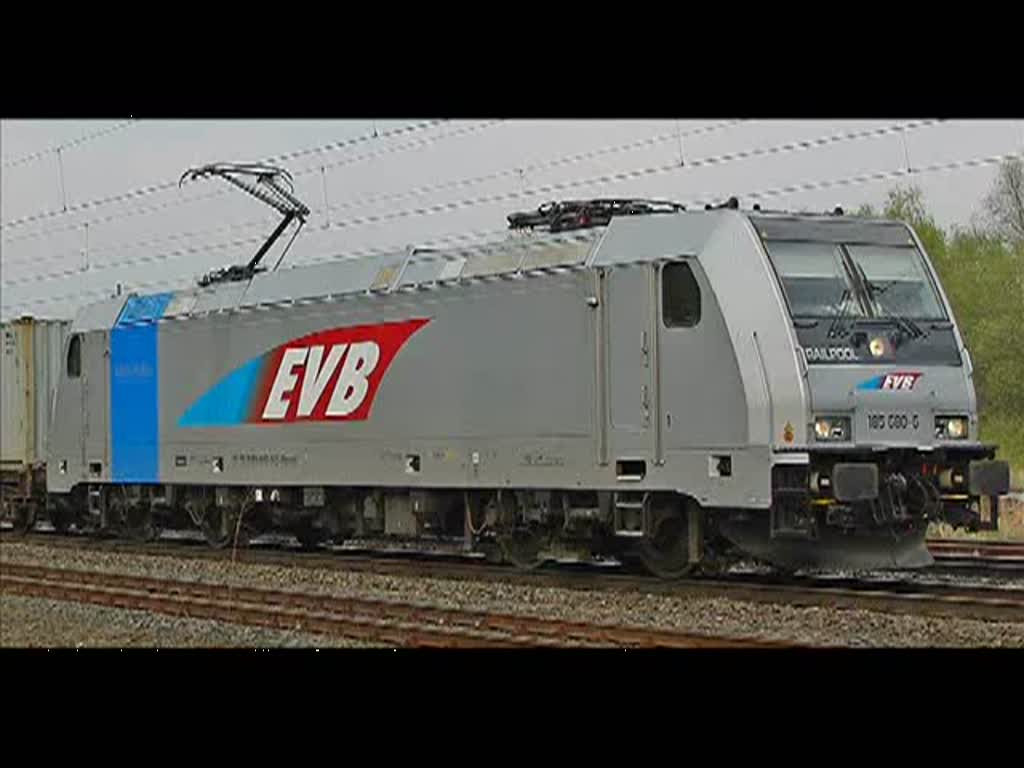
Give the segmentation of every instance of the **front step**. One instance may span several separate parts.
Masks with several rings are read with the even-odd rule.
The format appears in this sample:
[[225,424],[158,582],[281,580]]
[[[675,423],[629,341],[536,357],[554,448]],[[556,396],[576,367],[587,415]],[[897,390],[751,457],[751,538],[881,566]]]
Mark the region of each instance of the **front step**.
[[770,539],[789,539],[811,541],[817,538],[816,526],[812,525],[809,527],[801,526],[796,518],[794,507],[806,503],[807,496],[806,491],[799,489],[776,489],[773,493],[773,501],[770,511]]
[[106,504],[102,486],[94,486],[89,486],[87,500],[87,510],[89,518],[104,527],[107,523],[106,518]]
[[649,525],[650,509],[650,493],[642,491],[617,491],[614,495],[613,507],[614,515],[614,536],[636,538],[643,537]]
[[772,471],[772,500],[769,519],[769,539],[787,539],[801,541],[813,541],[818,537],[812,514],[810,521],[801,518],[805,515],[809,501],[808,470],[803,466],[776,465]]

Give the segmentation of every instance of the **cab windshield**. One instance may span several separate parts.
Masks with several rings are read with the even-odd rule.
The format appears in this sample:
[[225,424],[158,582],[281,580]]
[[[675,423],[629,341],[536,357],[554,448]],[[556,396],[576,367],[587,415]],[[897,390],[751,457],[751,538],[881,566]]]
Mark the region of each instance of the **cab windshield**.
[[901,247],[870,245],[848,245],[847,249],[852,259],[863,273],[868,284],[869,292],[875,304],[875,315],[881,317],[900,315],[917,320],[945,320],[945,315],[936,290],[925,268],[922,256],[915,247]]
[[831,318],[840,315],[849,318],[872,317],[880,318],[901,317],[917,320],[945,320],[945,315],[936,290],[926,270],[921,253],[913,246],[845,244],[841,243],[775,240],[765,244],[781,281],[793,318]]

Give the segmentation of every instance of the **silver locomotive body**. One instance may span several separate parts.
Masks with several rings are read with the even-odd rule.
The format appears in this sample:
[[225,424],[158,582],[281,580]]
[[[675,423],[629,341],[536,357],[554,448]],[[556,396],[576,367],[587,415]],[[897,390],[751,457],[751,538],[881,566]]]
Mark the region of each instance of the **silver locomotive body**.
[[197,525],[217,544],[242,529],[292,531],[307,543],[351,537],[412,537],[500,551],[516,562],[531,564],[546,552],[641,556],[653,571],[671,576],[732,547],[783,565],[919,565],[930,562],[922,542],[927,523],[940,517],[978,526],[980,497],[1005,493],[1009,472],[977,438],[977,415],[969,359],[939,283],[912,233],[900,223],[717,210],[614,218],[605,227],[558,235],[534,236],[465,251],[415,251],[278,271],[172,294],[120,297],[82,310],[72,328],[54,414],[47,477],[55,522],[151,532],[155,523]]

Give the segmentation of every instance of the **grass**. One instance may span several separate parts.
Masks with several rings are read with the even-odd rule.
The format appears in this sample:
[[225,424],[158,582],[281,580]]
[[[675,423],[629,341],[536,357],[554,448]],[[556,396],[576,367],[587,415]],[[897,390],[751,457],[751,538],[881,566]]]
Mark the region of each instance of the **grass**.
[[1000,522],[998,531],[980,531],[973,534],[962,529],[958,530],[944,524],[931,525],[927,534],[929,538],[966,539],[997,541],[1024,541],[1024,501],[1003,497],[1000,506]]
[[[1010,492],[1021,493],[1024,489],[1024,415],[1007,418],[988,419],[983,412],[981,416],[981,438],[983,442],[997,444],[997,459],[1009,461],[1011,468]],[[1024,541],[1024,500],[1004,498],[1000,506],[1000,522],[998,531],[983,531],[971,533],[943,524],[929,526],[928,536],[935,538]],[[983,509],[987,509],[987,502],[983,502]]]
[[988,419],[983,412],[981,418],[981,438],[983,442],[996,444],[998,448],[997,457],[1010,463],[1011,467],[1011,489],[1018,491],[1024,490],[1024,414],[1016,415],[1010,418]]

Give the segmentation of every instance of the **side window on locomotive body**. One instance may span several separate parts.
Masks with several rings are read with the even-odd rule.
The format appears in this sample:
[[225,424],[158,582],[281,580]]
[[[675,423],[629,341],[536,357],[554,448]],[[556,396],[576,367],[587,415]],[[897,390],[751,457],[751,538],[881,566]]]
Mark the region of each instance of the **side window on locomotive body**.
[[701,317],[701,295],[699,286],[689,264],[681,261],[665,264],[662,270],[662,312],[664,325],[669,328],[685,328],[697,326]]
[[81,339],[80,334],[74,334],[71,338],[68,349],[67,358],[67,374],[69,378],[78,378],[81,374]]

